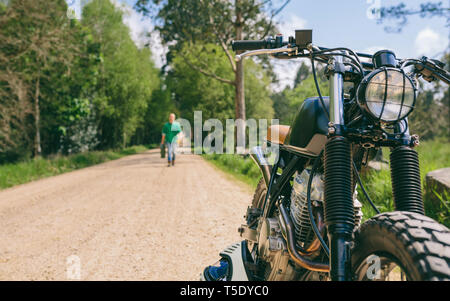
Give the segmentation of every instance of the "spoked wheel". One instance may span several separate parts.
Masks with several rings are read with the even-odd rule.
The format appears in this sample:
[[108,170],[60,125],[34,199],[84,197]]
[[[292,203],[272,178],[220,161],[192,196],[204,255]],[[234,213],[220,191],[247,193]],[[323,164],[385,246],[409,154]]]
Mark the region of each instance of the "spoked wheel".
[[380,281],[387,280],[408,280],[412,281],[429,280],[450,280],[450,230],[428,217],[415,213],[400,211],[378,214],[366,222],[355,232],[355,243],[352,253],[352,264],[354,280],[376,280]]
[[379,281],[407,281],[406,273],[396,260],[390,256],[380,256],[375,254],[371,254],[371,255],[364,259],[361,263],[356,269],[355,276],[355,280],[364,281],[376,280]]

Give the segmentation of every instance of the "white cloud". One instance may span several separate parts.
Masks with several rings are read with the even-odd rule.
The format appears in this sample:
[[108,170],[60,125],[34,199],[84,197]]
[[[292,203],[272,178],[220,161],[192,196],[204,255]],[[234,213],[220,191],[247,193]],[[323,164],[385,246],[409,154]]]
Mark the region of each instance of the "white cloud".
[[[376,46],[371,46],[367,47],[362,50],[358,49],[354,51],[372,55],[376,53],[376,52],[380,50],[391,49],[388,47],[384,46],[380,46],[374,45]],[[370,63],[373,61],[369,58],[360,57],[360,60],[364,62],[368,62]]]
[[[149,18],[145,18],[142,14],[137,12],[131,7],[127,4],[123,3],[119,3],[118,0],[112,0],[113,4],[124,12],[123,19],[124,24],[128,26],[130,30],[131,37],[137,46],[141,48],[145,46],[145,44],[149,44],[152,52],[152,57],[156,67],[158,68],[162,67],[165,63],[165,55],[167,52],[167,47],[163,46],[160,38],[159,33],[153,30],[154,26]],[[148,32],[152,32],[150,36],[148,36]]]
[[[294,81],[299,67],[301,63],[300,59],[283,60],[279,59],[271,59],[271,62],[274,67],[274,71],[277,76],[280,82],[276,84],[272,84],[272,89],[275,91],[279,91],[283,90],[286,86],[290,85],[292,87]],[[301,18],[296,15],[291,14],[286,17],[283,17],[283,21],[278,25],[279,33],[283,34],[285,41],[290,36],[295,36],[295,30],[304,29],[306,28],[307,21]]]
[[[275,92],[279,92],[288,86],[293,87],[294,81],[297,74],[299,68],[302,62],[309,66],[311,65],[310,60],[308,59],[287,59],[289,60],[282,59],[278,59],[272,58],[271,62],[274,68],[274,71],[278,78],[278,83],[272,83],[271,87]],[[318,65],[317,61],[315,66],[319,66]]]
[[279,22],[281,23],[278,26],[279,31],[286,37],[295,35],[295,30],[304,29],[306,28],[307,21],[306,20],[292,14],[282,19],[286,21]]
[[388,47],[382,46],[371,46],[366,48],[362,51],[360,52],[368,54],[373,54],[380,50],[390,49]]
[[442,36],[438,33],[432,30],[431,28],[427,27],[419,32],[416,37],[414,45],[415,45],[416,54],[420,56],[424,55],[432,57],[446,50],[449,44],[448,37]]
[[289,85],[292,87],[299,65],[300,64],[295,64],[300,61],[295,59],[293,60],[289,60],[271,59],[272,64],[274,68],[274,71],[279,81],[278,83],[272,83],[272,89],[277,92],[282,91],[285,87]]

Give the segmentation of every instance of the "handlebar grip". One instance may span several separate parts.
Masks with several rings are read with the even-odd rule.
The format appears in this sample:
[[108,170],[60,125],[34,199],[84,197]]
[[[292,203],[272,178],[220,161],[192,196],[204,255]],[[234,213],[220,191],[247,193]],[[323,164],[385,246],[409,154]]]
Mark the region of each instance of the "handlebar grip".
[[267,48],[267,41],[265,40],[239,40],[235,41],[232,41],[232,48],[234,51],[239,50],[252,50],[263,49]]

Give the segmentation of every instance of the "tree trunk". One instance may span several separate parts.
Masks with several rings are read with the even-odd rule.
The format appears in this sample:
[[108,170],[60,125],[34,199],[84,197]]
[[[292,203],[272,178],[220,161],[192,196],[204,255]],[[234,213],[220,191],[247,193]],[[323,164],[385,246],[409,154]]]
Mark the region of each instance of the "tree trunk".
[[[235,82],[235,116],[236,120],[240,119],[244,121],[246,120],[245,104],[244,81],[244,67],[243,60],[236,63]],[[242,15],[240,9],[240,0],[235,0],[236,18],[236,24],[235,22],[236,30],[236,40],[242,40]],[[235,142],[239,141],[243,141],[245,143],[245,123],[238,123],[236,129],[236,138]],[[241,50],[236,53],[241,53]]]
[[35,128],[36,132],[35,141],[35,155],[36,157],[41,155],[41,147],[40,126],[40,110],[39,106],[40,86],[40,75],[39,73],[36,81],[35,94]]

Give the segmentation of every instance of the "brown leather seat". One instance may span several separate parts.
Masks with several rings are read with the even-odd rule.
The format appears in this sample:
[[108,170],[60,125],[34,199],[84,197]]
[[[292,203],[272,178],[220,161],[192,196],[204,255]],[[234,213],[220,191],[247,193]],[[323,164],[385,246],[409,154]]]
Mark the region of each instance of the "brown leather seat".
[[273,125],[269,127],[267,131],[267,140],[273,143],[280,144],[284,144],[286,138],[289,132],[290,128],[290,126],[284,125]]

